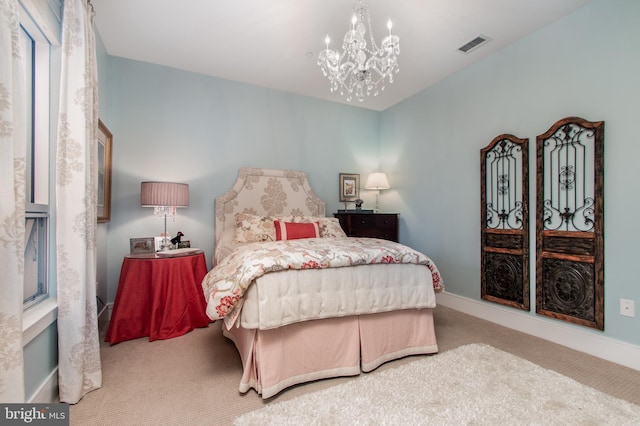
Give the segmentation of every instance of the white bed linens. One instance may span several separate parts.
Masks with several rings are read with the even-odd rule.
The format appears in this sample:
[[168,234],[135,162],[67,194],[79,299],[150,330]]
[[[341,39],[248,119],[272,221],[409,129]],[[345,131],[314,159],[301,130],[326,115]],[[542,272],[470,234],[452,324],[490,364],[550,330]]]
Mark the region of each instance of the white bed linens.
[[[268,273],[285,270],[339,268],[348,266],[380,264],[410,264],[419,265],[431,274],[431,285],[421,284],[431,288],[431,292],[442,289],[441,278],[436,266],[427,256],[406,246],[390,241],[366,238],[310,238],[298,240],[252,243],[239,248],[232,254],[226,257],[207,274],[202,283],[207,304],[207,313],[211,319],[224,319],[227,327],[231,327],[240,313],[244,295],[254,280]],[[317,289],[308,288],[309,293]],[[307,289],[302,287],[299,291],[303,292]]]
[[269,329],[302,321],[405,309],[435,308],[436,301],[431,270],[422,265],[408,264],[374,264],[343,268],[330,268],[318,270],[289,270],[266,274],[256,279],[245,293],[241,312],[236,325],[249,329]]

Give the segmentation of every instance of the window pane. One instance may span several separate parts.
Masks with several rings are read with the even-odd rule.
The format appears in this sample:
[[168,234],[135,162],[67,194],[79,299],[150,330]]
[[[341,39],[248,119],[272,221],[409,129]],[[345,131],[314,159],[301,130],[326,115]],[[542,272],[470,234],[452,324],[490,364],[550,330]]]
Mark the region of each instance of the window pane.
[[27,116],[27,158],[30,159],[28,164],[26,188],[27,203],[33,203],[33,184],[34,186],[33,171],[34,167],[33,160],[34,144],[33,131],[33,120],[34,104],[33,100],[34,88],[33,58],[34,46],[34,41],[22,26],[20,29],[20,38],[22,53],[23,67],[25,71],[25,81],[26,105],[28,113]]
[[40,298],[45,296],[48,292],[47,279],[47,217],[26,217],[25,228],[24,274],[24,299],[25,307],[35,302]]

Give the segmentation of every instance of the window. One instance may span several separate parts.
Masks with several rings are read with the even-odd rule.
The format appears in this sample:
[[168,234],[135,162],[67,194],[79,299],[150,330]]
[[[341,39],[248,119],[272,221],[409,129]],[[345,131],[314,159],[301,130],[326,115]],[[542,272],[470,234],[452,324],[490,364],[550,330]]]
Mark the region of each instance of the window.
[[49,296],[49,219],[50,215],[49,204],[49,173],[50,155],[49,144],[50,130],[49,126],[50,102],[49,84],[50,76],[50,43],[24,9],[20,10],[20,39],[25,76],[25,86],[27,114],[26,161],[25,215],[24,286],[24,309],[30,307]]

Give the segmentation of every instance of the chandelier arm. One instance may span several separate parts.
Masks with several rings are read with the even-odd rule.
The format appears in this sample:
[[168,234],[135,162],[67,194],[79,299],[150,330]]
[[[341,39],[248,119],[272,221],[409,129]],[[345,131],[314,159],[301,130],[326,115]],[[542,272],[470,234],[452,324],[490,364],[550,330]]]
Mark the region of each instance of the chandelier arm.
[[383,66],[383,58],[379,58],[371,57],[367,62],[367,68],[372,71],[376,72],[380,78],[376,80],[376,84],[385,78],[393,68],[392,66]]

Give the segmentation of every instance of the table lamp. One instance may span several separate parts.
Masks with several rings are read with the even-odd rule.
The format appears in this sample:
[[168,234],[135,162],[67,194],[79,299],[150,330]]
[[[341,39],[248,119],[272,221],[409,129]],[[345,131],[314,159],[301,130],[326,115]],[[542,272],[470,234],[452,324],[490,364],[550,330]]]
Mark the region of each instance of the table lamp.
[[167,217],[175,217],[177,207],[188,207],[189,203],[189,184],[166,182],[147,181],[141,183],[141,189],[140,202],[142,207],[154,207],[153,215],[164,217],[164,232],[160,250],[166,250],[170,248],[171,244],[167,232]]
[[390,187],[386,174],[382,172],[375,172],[369,174],[366,181],[365,185],[365,189],[369,189],[377,191],[376,195],[375,208],[374,212],[378,213],[379,209],[378,201],[380,190],[389,189]]

